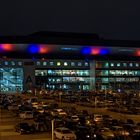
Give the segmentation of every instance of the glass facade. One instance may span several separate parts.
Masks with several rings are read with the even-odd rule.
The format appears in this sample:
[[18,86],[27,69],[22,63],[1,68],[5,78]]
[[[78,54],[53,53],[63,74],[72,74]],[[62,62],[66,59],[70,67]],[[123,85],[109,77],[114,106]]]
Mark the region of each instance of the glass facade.
[[[110,61],[106,62],[102,61],[97,61],[96,64],[96,70],[95,74],[96,84],[96,88],[101,89],[114,88],[112,89],[123,87],[127,88],[132,87],[133,84],[133,88],[135,88],[139,87],[140,79],[140,69],[139,67],[140,63],[138,62],[132,62],[128,61],[124,62],[118,61]],[[131,86],[130,85],[131,83]]]
[[54,70],[50,69],[44,70],[37,70],[39,69],[35,70],[36,82],[36,84],[41,86],[43,85],[48,89],[55,89],[78,90],[89,90],[90,88],[89,83],[90,85],[90,74],[89,70],[72,70],[60,69]]
[[[16,91],[22,92],[24,88],[26,91],[26,77],[28,77],[28,75],[31,75],[34,82],[32,83],[35,83],[35,87],[45,87],[46,89],[53,90],[57,89],[72,90],[89,90],[95,87],[97,89],[110,89],[119,88],[122,86],[126,88],[126,89],[134,87],[135,88],[139,87],[140,89],[140,62],[138,61],[95,61],[94,59],[94,65],[88,61],[80,60],[42,60],[42,59],[35,61],[37,60],[16,60],[12,59],[11,61],[8,59],[3,59],[0,63],[0,92],[18,92]],[[30,71],[26,70],[27,67],[27,69],[31,66],[33,71]],[[24,83],[23,80],[23,74],[25,77]],[[36,65],[32,65],[33,62]],[[94,80],[91,79],[93,78]]]
[[12,92],[10,93],[15,92],[19,92],[17,91],[21,92],[23,89],[23,69],[21,68],[0,68],[0,91],[3,92]]

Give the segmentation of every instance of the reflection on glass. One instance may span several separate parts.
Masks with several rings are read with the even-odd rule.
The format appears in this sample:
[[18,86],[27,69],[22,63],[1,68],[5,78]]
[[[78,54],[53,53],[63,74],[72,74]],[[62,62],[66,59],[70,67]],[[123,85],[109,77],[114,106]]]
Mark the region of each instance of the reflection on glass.
[[0,91],[3,92],[17,92],[17,91],[21,92],[23,89],[23,69],[21,68],[0,68]]

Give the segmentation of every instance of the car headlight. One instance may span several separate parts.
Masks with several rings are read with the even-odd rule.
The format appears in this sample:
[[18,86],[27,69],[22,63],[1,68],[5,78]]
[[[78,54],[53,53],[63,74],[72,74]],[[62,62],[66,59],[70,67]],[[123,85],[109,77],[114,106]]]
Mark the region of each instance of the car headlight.
[[96,134],[94,134],[93,137],[96,138]]
[[89,138],[91,136],[88,135],[85,137]]

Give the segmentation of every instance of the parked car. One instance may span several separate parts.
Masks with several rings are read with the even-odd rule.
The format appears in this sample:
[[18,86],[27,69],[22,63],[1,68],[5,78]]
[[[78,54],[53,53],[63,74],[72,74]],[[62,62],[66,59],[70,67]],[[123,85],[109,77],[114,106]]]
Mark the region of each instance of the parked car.
[[77,115],[73,115],[72,117],[71,115],[71,119],[76,122],[80,121],[79,120],[79,117]]
[[21,134],[27,133],[31,133],[32,131],[31,127],[27,124],[29,123],[19,123],[15,125],[15,132],[19,132]]
[[54,131],[54,137],[59,139],[66,140],[76,140],[76,134],[75,136],[74,132],[67,128],[63,127],[58,127],[60,128],[56,128]]
[[102,115],[98,114],[94,114],[94,121],[97,122],[102,122],[103,120],[103,119]]
[[19,115],[20,118],[25,119],[33,119],[33,113],[30,111],[24,111],[23,113],[22,111]]
[[140,135],[140,126],[135,125],[131,124],[126,124],[123,126],[125,130],[127,130],[130,134],[131,135]]
[[112,130],[115,136],[129,136],[129,132],[122,127],[120,126],[112,126],[111,130]]
[[104,139],[111,139],[115,137],[114,133],[109,129],[109,128],[106,127],[98,129],[96,133],[98,137],[99,136],[100,136]]
[[19,106],[16,104],[10,104],[12,105],[8,105],[8,110],[11,111],[15,111],[19,109]]
[[95,132],[90,131],[92,130],[87,127],[83,126],[76,126],[74,131],[76,135],[77,139],[78,140],[94,140],[92,139],[96,138],[96,134],[93,133]]
[[58,116],[58,115],[62,116],[66,116],[68,114],[62,109],[53,109],[55,110],[51,111],[51,115],[54,116]]

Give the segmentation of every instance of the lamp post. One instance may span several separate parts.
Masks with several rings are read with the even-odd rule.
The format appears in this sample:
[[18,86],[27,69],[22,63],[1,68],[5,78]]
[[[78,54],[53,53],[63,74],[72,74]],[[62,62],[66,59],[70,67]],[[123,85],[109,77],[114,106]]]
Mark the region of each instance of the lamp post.
[[60,106],[62,107],[62,98],[61,95],[62,97],[62,92],[60,92],[59,95]]
[[52,126],[52,140],[54,140],[54,118],[51,122]]

